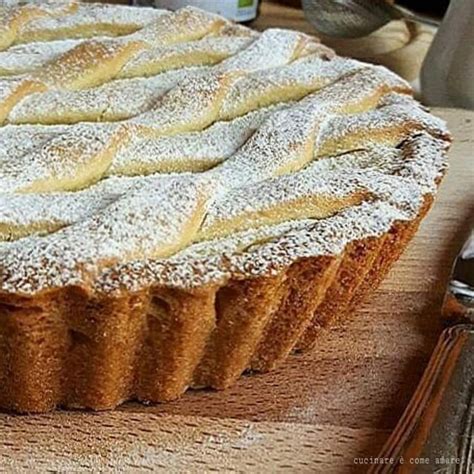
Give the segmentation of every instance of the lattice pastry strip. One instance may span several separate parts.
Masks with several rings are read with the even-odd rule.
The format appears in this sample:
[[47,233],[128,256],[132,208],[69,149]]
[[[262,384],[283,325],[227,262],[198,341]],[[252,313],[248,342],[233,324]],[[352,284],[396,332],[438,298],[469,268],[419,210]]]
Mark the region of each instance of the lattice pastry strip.
[[16,160],[4,160],[1,164],[1,179],[3,192],[49,192],[83,188],[97,181],[108,169],[119,144],[126,141],[127,129],[116,130],[108,124],[100,128],[93,124],[82,124],[58,134],[53,133],[41,146],[29,150]]
[[222,102],[229,89],[237,77],[235,73],[215,74],[199,75],[188,78],[160,98],[155,107],[148,111],[130,120],[126,126],[134,128],[134,132],[152,136],[171,135],[188,131],[200,130],[214,123],[217,119]]
[[385,175],[377,170],[365,170],[361,172],[355,170],[351,173],[328,171],[322,173],[317,162],[296,173],[268,179],[252,185],[233,189],[211,205],[195,241],[199,241],[225,237],[242,231],[260,228],[264,226],[276,225],[293,220],[308,219],[324,219],[352,206],[375,200],[382,200],[407,212],[414,212],[422,200],[422,194],[416,182],[399,176]]
[[27,96],[34,93],[46,90],[46,86],[41,82],[34,80],[18,77],[13,77],[11,78],[0,78],[0,125],[4,122],[13,107],[22,99]]
[[[36,194],[0,194],[0,240],[16,239],[34,233],[44,234],[72,224],[91,216],[130,191],[139,189],[144,183],[151,182],[156,179],[156,175],[148,177],[112,177],[82,191],[75,192]],[[363,150],[358,150],[331,157],[322,158],[315,161],[306,169],[296,174],[296,183],[289,186],[286,199],[294,199],[293,189],[299,189],[300,180],[311,191],[312,181],[308,181],[307,174],[314,180],[323,179],[329,173],[337,173],[341,176],[348,177],[358,170],[371,170],[410,179],[419,185],[424,192],[433,192],[438,174],[443,168],[443,151],[446,147],[446,141],[436,139],[424,131],[414,137],[406,137],[402,147],[378,146]],[[239,206],[232,203],[234,194],[230,192],[213,205],[201,231],[202,237],[214,235],[208,229],[222,210],[226,212],[230,209],[239,210]],[[267,193],[269,183],[279,181],[273,177],[259,187],[263,191],[257,200],[246,188],[237,188],[236,196],[242,195],[240,212],[245,213],[249,206],[244,206],[249,198],[255,201],[256,207],[267,202],[266,194],[276,196],[272,186]],[[417,151],[423,156],[423,160],[410,160],[413,151]],[[282,183],[292,182],[289,174]],[[299,207],[289,208],[290,212],[298,212]],[[38,137],[38,146],[42,137]],[[299,219],[305,214],[302,212]]]
[[301,103],[311,105],[312,102],[317,103],[325,103],[336,113],[348,115],[363,112],[374,107],[382,101],[385,95],[394,93],[411,95],[412,90],[407,82],[386,68],[379,66],[371,66],[358,71],[354,74],[349,76],[345,76],[330,87],[325,88],[315,95],[310,95],[302,100]]
[[14,7],[0,7],[0,51],[7,48],[16,41],[21,30],[29,24],[40,18],[48,18],[61,17],[65,14],[70,13],[77,9],[77,4],[69,3],[60,4],[59,8],[57,4],[45,2],[45,4],[33,4]]
[[62,40],[47,42],[42,42],[27,44],[22,44],[11,47],[5,51],[0,51],[0,76],[4,76],[19,75],[36,69],[43,66],[50,61],[81,43],[83,41],[72,39],[70,40]]
[[120,42],[112,40],[90,40],[79,44],[56,59],[33,73],[32,77],[50,87],[73,90],[83,89],[102,84],[115,77],[118,72],[128,60],[145,47],[144,43],[137,41]]
[[9,114],[8,122],[14,124],[70,124],[87,121],[117,121],[130,118],[151,109],[156,100],[186,78],[206,72],[203,68],[188,68],[160,74],[156,77],[115,80],[104,84],[100,86],[78,91],[52,90],[37,94],[33,94],[18,103]]
[[[65,39],[16,45],[0,53],[0,76],[12,75],[24,73],[39,68],[86,40],[82,39]],[[194,48],[186,47],[178,43],[175,47],[167,34],[166,41],[171,42],[170,46],[159,46],[151,50],[149,54],[138,55],[130,70],[126,64],[117,77],[135,77],[143,74],[132,74],[134,70],[144,65],[148,57],[155,66],[159,55],[166,56],[166,60],[171,64],[181,61],[185,65],[184,59],[188,58],[190,52],[197,54],[210,51],[211,42],[204,42],[199,49],[199,42],[190,41]],[[222,38],[213,45],[221,51],[221,56],[233,47],[237,48],[240,42],[245,38],[249,41],[259,35],[247,28],[226,24],[215,32]],[[226,45],[222,40],[225,36],[232,45]],[[130,36],[124,36],[120,41],[128,41]],[[234,47],[230,38],[236,38],[236,44]],[[212,25],[209,32],[213,33],[215,29]],[[152,12],[161,12],[158,10],[152,9]],[[102,40],[107,38],[95,38]],[[159,64],[157,68],[163,68]],[[137,8],[132,10],[136,12]]]
[[340,154],[354,149],[374,146],[393,145],[399,142],[408,134],[418,131],[425,130],[435,137],[447,138],[448,134],[443,121],[421,109],[416,109],[411,105],[401,104],[387,105],[387,106],[355,116],[336,117],[327,122],[320,134],[318,144],[318,156]]
[[355,179],[341,179],[341,175],[333,176],[329,173],[324,174],[311,172],[311,168],[292,174],[275,177],[231,190],[210,206],[204,222],[195,239],[197,241],[226,236],[241,231],[264,226],[277,224],[295,219],[314,218],[324,218],[330,216],[347,207],[358,204],[363,200],[367,200],[367,193],[360,187]]
[[27,7],[17,8],[15,9],[11,8],[1,7],[0,12],[0,50],[8,48],[14,41],[21,24],[22,24],[37,16],[44,14],[42,11],[36,8]]
[[251,37],[225,36],[207,36],[202,39],[163,47],[154,48],[144,51],[133,58],[120,70],[117,76],[119,78],[129,78],[155,75],[168,70],[197,65],[210,65],[215,64],[235,54],[240,50],[248,46],[255,39]]
[[81,221],[91,217],[122,197],[126,194],[135,191],[148,182],[156,180],[156,176],[151,178],[143,177],[132,178],[126,177],[113,177],[102,181],[97,184],[78,192],[59,192],[16,194],[0,193],[0,240],[14,240],[32,234],[49,234],[61,228]]
[[336,81],[345,75],[355,72],[368,66],[360,62],[337,57],[328,61],[322,54],[313,54],[283,66],[253,72],[237,81],[226,96],[219,115],[221,120],[228,120],[253,110],[279,102],[294,100],[298,100],[312,92],[317,90]]
[[[55,90],[27,97],[12,110],[8,118],[9,123],[41,123],[45,124],[64,123],[75,123],[81,121],[113,121],[128,118],[148,109],[155,100],[179,81],[194,72],[194,70],[174,74],[170,73],[162,74],[153,78],[111,82],[95,88],[78,91]],[[227,120],[272,103],[298,99],[348,74],[364,67],[360,62],[336,58],[328,62],[315,53],[301,60],[282,67],[252,73],[236,81],[227,93],[219,114],[221,119]],[[167,112],[159,109],[158,113],[162,116]]]
[[[75,155],[84,157],[78,161],[70,160],[65,172],[72,175],[75,162],[78,169],[90,163],[89,172],[76,181],[65,178],[58,181],[59,189],[76,189],[82,185],[97,181],[107,169],[111,150],[126,146],[131,135],[171,135],[187,131],[200,130],[215,122],[218,118],[223,100],[235,81],[235,73],[227,73],[222,75],[210,74],[187,79],[162,97],[156,107],[121,126],[112,134],[107,127],[107,135],[102,128],[97,140],[89,127],[86,134],[76,133],[76,126],[72,126],[64,136],[55,138],[52,144],[47,144],[31,157],[23,157],[23,166],[29,161],[34,164],[20,181],[14,171],[22,168],[14,163],[3,171],[7,178],[6,190],[15,191],[10,187],[16,182],[16,191],[36,189],[34,170],[39,166],[41,170],[36,176],[42,190],[48,190],[44,186],[56,179],[54,174],[48,178],[45,173],[56,169],[57,149],[64,150],[74,142]],[[223,181],[246,179],[246,170],[253,169],[256,177],[262,172],[262,179],[273,174],[283,174],[299,168],[312,159],[315,130],[323,117],[332,110],[336,112],[350,112],[374,107],[382,94],[394,89],[405,90],[405,83],[384,70],[373,67],[360,70],[350,78],[344,78],[318,93],[312,94],[290,109],[280,111],[271,116],[261,128],[218,172],[225,175]],[[348,93],[348,80],[360,84],[356,93]],[[112,145],[102,140],[109,135]],[[253,158],[255,154],[260,158],[257,162]],[[94,167],[93,163],[102,163]],[[277,135],[273,130],[280,130]]]
[[96,36],[119,36],[132,33],[157,20],[166,10],[147,8],[145,12],[126,6],[117,7],[105,4],[92,4],[70,3],[72,10],[64,15],[54,17],[38,18],[28,22],[20,28],[16,39],[16,43],[24,43],[72,38],[88,38]]
[[[225,20],[220,17],[190,8],[186,8],[173,13],[167,13],[161,16],[150,27],[146,27],[136,33],[117,39],[90,40],[82,42],[55,58],[49,63],[30,73],[30,76],[24,79],[19,78],[18,88],[27,91],[20,95],[7,84],[10,80],[4,79],[0,81],[0,122],[4,120],[11,109],[19,100],[27,95],[38,91],[28,89],[28,85],[32,82],[40,84],[43,90],[50,88],[56,88],[72,90],[85,89],[102,84],[114,78],[127,61],[140,51],[155,45],[164,45],[201,38],[207,34],[217,31],[225,24]],[[10,94],[2,93],[9,90]]]
[[219,121],[204,130],[162,137],[144,138],[137,134],[133,135],[129,144],[118,151],[108,171],[108,175],[142,175],[154,173],[183,172],[199,172],[214,167],[236,152],[261,125],[268,116],[280,108],[290,104],[283,104],[264,109],[260,109],[230,121]]
[[134,33],[125,37],[125,41],[137,41],[144,42],[150,47],[156,47],[197,40],[209,34],[217,33],[228,23],[224,18],[193,7],[180,8],[175,12],[168,12],[159,16],[157,20]]
[[[96,88],[80,91],[54,90],[27,98],[18,104],[9,117],[10,123],[74,123],[79,121],[118,120],[132,116],[145,110],[163,91],[159,86],[162,79],[158,76],[150,81],[136,79],[137,83],[131,82],[115,81]],[[270,90],[258,90],[260,97],[272,95],[268,102],[277,101],[277,93],[281,95],[283,90],[292,84],[295,97],[301,96],[301,90],[297,90],[297,75],[305,70],[307,75],[302,77],[302,90],[312,90],[356,66],[349,61],[344,62],[347,66],[334,69],[323,63],[317,55],[312,55],[313,61],[308,61],[305,68],[298,64],[279,75],[274,71],[270,71],[269,83],[273,86]],[[284,45],[288,37],[280,31],[269,30],[256,40],[256,47],[246,49],[241,56],[238,52],[234,57],[242,59],[235,62],[239,71],[243,71],[248,63],[252,71],[256,67],[254,63],[256,53],[260,55],[263,51],[269,56],[277,34]],[[302,40],[302,35],[290,33],[292,48],[286,46],[279,57],[272,59],[272,65],[278,60],[281,66],[291,60]],[[160,103],[155,112],[150,113],[151,117],[149,121],[153,123],[155,128],[165,121],[171,120],[170,111]],[[265,76],[264,72],[259,78],[250,78],[245,83],[247,87],[259,85]],[[126,101],[121,110],[121,105],[115,105],[117,96],[125,92],[130,99]],[[233,97],[241,93],[240,81],[235,85],[236,91],[228,94]],[[176,95],[186,95],[182,90],[177,90],[166,101],[175,100]],[[231,38],[211,37],[201,41],[213,42]],[[231,69],[228,64],[222,67],[228,75]],[[151,89],[155,82],[158,86],[156,92]],[[265,62],[259,61],[259,67],[266,67]],[[153,117],[158,114],[161,118],[158,122]],[[170,83],[165,75],[163,82]],[[145,115],[139,121],[147,120]],[[128,85],[130,90],[123,90],[122,86],[128,89]],[[186,42],[183,46],[190,45]],[[174,108],[171,113],[176,113]],[[83,47],[89,47],[85,43]],[[189,103],[195,103],[196,99]],[[241,44],[238,49],[245,45]],[[112,112],[118,109],[117,113]]]
[[220,72],[233,72],[238,71],[248,73],[255,71],[277,67],[291,62],[299,57],[303,54],[309,54],[306,50],[308,43],[308,37],[301,33],[293,31],[274,28],[265,30],[256,41],[252,43],[245,49],[223,61],[219,66]]
[[[342,92],[344,88],[343,84],[336,83],[328,90],[309,97],[303,101],[303,106],[299,105],[275,113],[244,146],[241,151],[236,154],[223,165],[210,174],[214,183],[214,188],[222,192],[226,189],[240,186],[244,183],[253,182],[296,169],[302,166],[311,159],[313,153],[311,128],[315,127],[315,118],[328,111],[327,96],[331,96],[338,92],[341,102],[334,105],[336,109],[342,107],[341,103],[346,103],[347,99]],[[348,104],[352,108],[357,100],[362,103],[366,103],[367,95],[374,96],[374,92],[369,89],[360,88],[357,96],[352,98],[352,102]],[[358,73],[365,81],[373,86],[376,81],[374,77],[369,81],[371,73],[376,76],[378,71],[362,72]],[[272,150],[282,153],[271,157],[270,163],[266,158],[266,150],[273,144]],[[238,172],[249,158],[254,162],[251,168],[246,167],[245,176]],[[96,144],[100,148],[104,148],[111,132],[104,129],[104,137],[101,143]],[[65,134],[59,136],[60,142],[70,148],[72,144],[79,150],[74,141],[64,141]],[[46,143],[46,147],[52,147],[57,152],[63,149],[56,144],[54,139]],[[105,153],[97,153],[97,149],[92,149],[90,155],[99,157]],[[382,75],[379,79],[378,89],[382,88],[385,79]],[[55,176],[55,186],[65,181]],[[275,142],[275,138],[279,137],[280,143]],[[87,127],[83,135],[87,138]],[[250,177],[248,169],[253,170]],[[230,171],[231,179],[226,175]],[[287,124],[287,128],[283,128],[283,124]],[[99,159],[99,166],[103,163]]]

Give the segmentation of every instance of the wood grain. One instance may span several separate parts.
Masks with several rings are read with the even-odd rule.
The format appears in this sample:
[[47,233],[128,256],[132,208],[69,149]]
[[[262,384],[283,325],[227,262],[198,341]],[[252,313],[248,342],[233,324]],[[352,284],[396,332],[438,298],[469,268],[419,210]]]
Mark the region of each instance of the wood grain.
[[[417,459],[429,460],[423,466],[425,471],[439,469],[454,474],[458,474],[472,472],[474,447],[473,429],[474,411],[474,326],[459,324],[443,331],[422,378],[409,404],[379,456],[383,459],[393,459],[392,463],[380,464],[371,466],[370,474],[387,474],[394,473],[401,474],[414,472],[415,464]],[[440,465],[440,459],[451,460],[447,465]]]
[[0,414],[0,471],[45,470],[74,471],[83,469],[128,471],[159,470],[197,472],[223,470],[231,472],[363,472],[367,469],[354,464],[354,457],[376,456],[403,412],[421,376],[441,330],[440,308],[452,262],[467,232],[474,213],[474,165],[472,159],[474,140],[474,113],[456,110],[434,110],[447,121],[455,139],[451,154],[451,168],[441,188],[433,210],[423,222],[415,239],[370,302],[321,338],[315,352],[291,357],[284,367],[268,374],[242,378],[234,388],[221,392],[193,391],[177,402],[149,407],[129,403],[115,412],[93,413],[67,412],[27,417]]

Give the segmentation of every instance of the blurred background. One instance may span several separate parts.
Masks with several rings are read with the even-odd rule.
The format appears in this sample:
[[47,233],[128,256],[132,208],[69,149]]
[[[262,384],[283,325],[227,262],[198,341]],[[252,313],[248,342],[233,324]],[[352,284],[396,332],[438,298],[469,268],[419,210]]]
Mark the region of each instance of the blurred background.
[[[395,2],[406,7],[413,9],[413,10],[430,14],[442,16],[444,13],[449,3],[449,0],[400,0]],[[281,0],[279,3],[290,5],[294,7],[301,7],[301,0]]]

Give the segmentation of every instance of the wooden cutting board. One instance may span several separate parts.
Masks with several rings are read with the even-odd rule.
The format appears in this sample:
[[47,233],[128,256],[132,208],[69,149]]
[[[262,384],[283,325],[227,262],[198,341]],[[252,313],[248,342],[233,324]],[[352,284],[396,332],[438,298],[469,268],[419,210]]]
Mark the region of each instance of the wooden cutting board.
[[455,139],[451,154],[451,168],[442,186],[434,207],[405,254],[370,301],[338,326],[323,335],[315,352],[292,357],[283,367],[272,373],[242,378],[235,387],[223,392],[195,391],[170,404],[144,407],[138,404],[127,404],[116,411],[99,413],[65,412],[33,416],[0,415],[0,472],[104,470],[129,471],[160,470],[184,472],[339,472],[365,471],[353,459],[376,455],[403,411],[421,376],[441,329],[439,312],[450,267],[474,216],[474,112],[438,109],[436,113],[447,120]]

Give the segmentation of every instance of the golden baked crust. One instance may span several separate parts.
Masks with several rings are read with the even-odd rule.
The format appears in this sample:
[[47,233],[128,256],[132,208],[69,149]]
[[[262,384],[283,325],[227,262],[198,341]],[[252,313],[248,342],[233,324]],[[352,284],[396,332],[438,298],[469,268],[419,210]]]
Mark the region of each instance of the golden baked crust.
[[188,387],[227,388],[246,370],[270,371],[294,351],[314,346],[320,328],[358,304],[379,282],[403,250],[428,209],[445,170],[449,135],[443,122],[427,113],[412,97],[409,85],[385,69],[337,56],[313,38],[296,32],[276,29],[257,33],[191,7],[173,13],[154,10],[67,4],[49,5],[33,10],[20,6],[0,13],[0,30],[9,32],[0,52],[0,389],[0,407],[21,412],[45,411],[60,407],[112,408],[125,400],[162,401],[178,398]]

